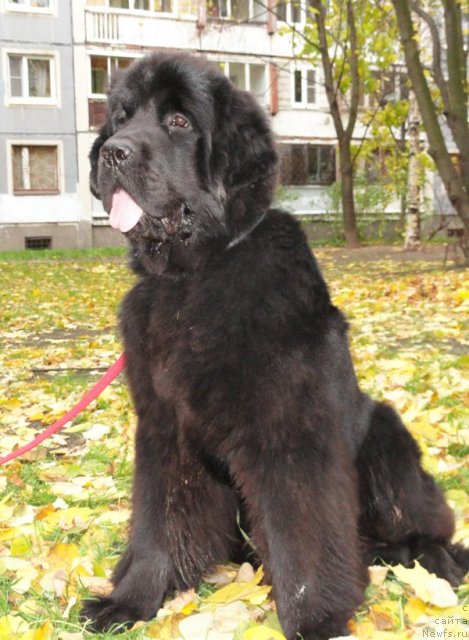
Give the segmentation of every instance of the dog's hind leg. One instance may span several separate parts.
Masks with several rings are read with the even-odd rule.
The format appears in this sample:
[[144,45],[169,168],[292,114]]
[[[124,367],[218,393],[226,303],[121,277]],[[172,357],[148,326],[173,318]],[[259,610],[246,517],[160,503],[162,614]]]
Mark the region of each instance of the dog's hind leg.
[[408,565],[417,560],[427,569],[448,580],[453,585],[459,584],[469,569],[469,550],[450,542],[454,531],[454,517],[441,492],[432,477],[422,469],[418,446],[394,410],[383,403],[376,403],[371,415],[369,429],[357,456],[361,505],[360,526],[361,533],[368,544],[367,561],[380,560],[391,563],[400,563]]

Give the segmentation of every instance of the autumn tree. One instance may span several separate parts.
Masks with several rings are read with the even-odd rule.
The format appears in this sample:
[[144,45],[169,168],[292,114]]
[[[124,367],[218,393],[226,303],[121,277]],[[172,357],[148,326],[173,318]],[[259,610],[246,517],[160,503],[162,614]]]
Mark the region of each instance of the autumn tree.
[[[311,16],[305,30],[305,44],[302,55],[313,60],[319,56],[322,65],[325,91],[338,142],[338,151],[344,233],[348,246],[359,246],[359,241],[354,194],[354,181],[356,170],[356,154],[353,149],[356,136],[356,127],[365,95],[380,72],[387,73],[398,59],[398,50],[395,39],[395,25],[392,13],[383,10],[367,0],[310,0],[309,5]],[[382,106],[378,100],[376,111]]]
[[[343,49],[343,67],[346,63],[350,70],[350,103],[345,120],[341,108],[342,78],[337,77],[334,60],[331,56],[331,44],[328,34],[326,9],[321,0],[311,0],[311,5],[314,15],[324,76],[326,94],[338,141],[340,174],[342,183],[342,206],[345,238],[349,246],[360,246],[357,227],[353,186],[353,169],[351,145],[354,130],[358,114],[360,85],[360,77],[358,67],[358,51],[355,12],[352,0],[346,0],[346,10],[347,16],[344,22],[348,31],[350,46]],[[344,25],[339,25],[341,31]]]
[[[466,242],[465,247],[466,257],[469,261],[469,141],[467,71],[467,49],[464,42],[464,28],[463,21],[467,18],[469,6],[466,0],[392,0],[395,10],[407,68],[428,140],[428,152],[434,161],[452,205],[464,224]],[[419,37],[413,20],[416,15],[427,27],[432,49],[430,61],[426,66],[422,50],[425,45]],[[459,166],[453,164],[449,148],[451,138],[459,153]],[[445,135],[445,124],[450,134]]]

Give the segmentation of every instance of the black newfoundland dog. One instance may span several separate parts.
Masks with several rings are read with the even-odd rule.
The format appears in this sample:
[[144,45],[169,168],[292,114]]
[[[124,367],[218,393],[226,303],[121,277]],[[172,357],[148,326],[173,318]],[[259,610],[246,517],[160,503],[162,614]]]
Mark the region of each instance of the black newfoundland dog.
[[[348,348],[346,320],[332,303],[324,280],[298,223],[287,213],[270,208],[276,181],[276,150],[265,114],[250,94],[236,89],[217,67],[201,58],[156,53],[137,62],[115,81],[109,94],[109,116],[91,151],[91,188],[110,215],[111,224],[126,234],[131,246],[133,266],[140,278],[123,302],[121,320],[129,382],[138,418],[130,543],[115,571],[111,597],[86,601],[82,614],[96,631],[154,616],[166,595],[195,586],[215,563],[246,558],[264,563],[287,639],[317,640],[347,634],[347,622],[361,602],[367,581],[367,563],[374,558],[409,563],[417,557],[424,566],[456,585],[468,568],[468,551],[451,543],[453,517],[433,479],[422,470],[418,447],[392,408],[367,397],[358,388]],[[257,553],[245,545],[240,530],[248,531]]]

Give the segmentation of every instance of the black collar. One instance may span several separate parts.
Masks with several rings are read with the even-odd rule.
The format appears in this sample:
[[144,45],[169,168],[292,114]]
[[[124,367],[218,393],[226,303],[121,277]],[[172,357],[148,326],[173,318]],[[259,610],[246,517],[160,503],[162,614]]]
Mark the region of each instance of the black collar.
[[267,211],[264,211],[260,217],[249,227],[241,232],[230,241],[226,248],[228,250],[232,249],[244,240],[257,228],[267,215]]

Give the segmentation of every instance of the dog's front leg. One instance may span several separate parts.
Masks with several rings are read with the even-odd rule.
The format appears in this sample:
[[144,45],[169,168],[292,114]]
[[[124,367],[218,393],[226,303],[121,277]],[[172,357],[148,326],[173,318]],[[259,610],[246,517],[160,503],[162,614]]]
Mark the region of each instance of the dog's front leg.
[[175,462],[168,449],[171,447],[170,438],[161,437],[161,424],[157,430],[153,419],[141,417],[137,428],[136,449],[136,460],[133,491],[133,507],[130,537],[128,547],[115,569],[113,577],[114,589],[109,597],[86,601],[82,610],[82,618],[91,620],[90,628],[95,631],[102,632],[117,624],[122,625],[122,630],[138,620],[147,620],[154,616],[167,592],[172,588],[173,571],[169,548],[165,515],[170,497],[170,478],[176,472],[171,467]]
[[155,615],[168,591],[174,587],[174,570],[169,547],[167,515],[171,499],[172,478],[179,476],[179,459],[174,454],[174,435],[172,431],[174,417],[166,405],[154,397],[139,414],[135,448],[135,466],[133,486],[131,530],[127,549],[115,569],[113,577],[114,589],[109,597],[86,601],[82,611],[82,618],[91,620],[90,628],[95,631],[104,631],[117,624],[122,625],[122,630],[138,620],[148,620]]
[[346,623],[362,600],[367,578],[360,554],[357,532],[357,500],[354,473],[346,456],[341,456],[340,447],[332,438],[319,445],[312,432],[299,435],[297,431],[291,438],[296,444],[286,442],[275,450],[267,443],[242,447],[232,461],[232,474],[241,491],[247,509],[249,525],[254,544],[266,569],[268,580],[272,582],[280,621],[287,639],[322,640],[348,634]]

